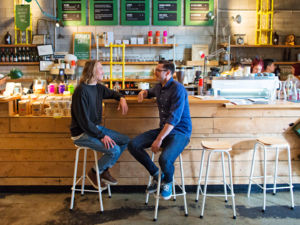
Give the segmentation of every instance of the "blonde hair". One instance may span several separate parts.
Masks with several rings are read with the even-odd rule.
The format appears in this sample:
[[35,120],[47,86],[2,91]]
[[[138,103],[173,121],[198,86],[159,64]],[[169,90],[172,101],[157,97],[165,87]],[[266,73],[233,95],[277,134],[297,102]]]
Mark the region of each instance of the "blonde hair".
[[100,61],[96,60],[91,60],[86,62],[80,79],[80,83],[82,83],[89,84],[89,83],[93,78],[95,74],[96,67],[96,63],[100,63]]

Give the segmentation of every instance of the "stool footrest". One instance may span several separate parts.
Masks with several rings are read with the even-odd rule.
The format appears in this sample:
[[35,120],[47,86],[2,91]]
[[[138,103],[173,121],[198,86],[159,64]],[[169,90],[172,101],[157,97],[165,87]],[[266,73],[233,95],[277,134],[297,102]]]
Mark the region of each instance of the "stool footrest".
[[203,196],[218,197],[226,197],[224,196],[231,197],[235,197],[235,195],[233,194],[226,194],[228,195],[222,194],[203,194]]
[[[84,189],[84,192],[92,192],[97,193],[100,191],[94,190],[90,190]],[[70,188],[72,189],[70,190],[79,191],[80,191],[81,193],[82,189],[76,189]],[[105,190],[107,189],[102,189],[101,192]]]

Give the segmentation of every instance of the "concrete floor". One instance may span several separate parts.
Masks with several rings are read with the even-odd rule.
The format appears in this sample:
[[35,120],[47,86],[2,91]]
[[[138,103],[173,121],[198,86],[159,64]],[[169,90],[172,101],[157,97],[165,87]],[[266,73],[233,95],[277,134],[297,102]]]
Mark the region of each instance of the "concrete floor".
[[270,224],[275,225],[293,225],[300,224],[300,192],[294,192],[296,206],[294,210],[290,210],[290,196],[288,192],[281,192],[274,196],[271,194],[267,194],[267,208],[265,213],[261,212],[263,195],[259,193],[252,194],[250,199],[247,198],[245,193],[240,194],[236,194],[236,201],[237,219],[233,221],[232,217],[231,198],[226,205],[223,198],[211,197],[207,198],[204,217],[203,219],[199,219],[202,197],[197,205],[194,200],[195,193],[188,193],[187,198],[188,204],[189,216],[185,218],[184,213],[182,197],[178,197],[176,202],[171,200],[167,201],[161,200],[158,215],[158,221],[153,223],[154,203],[154,199],[151,195],[148,207],[144,205],[145,195],[140,193],[136,194],[128,194],[112,193],[112,199],[108,198],[107,193],[103,192],[104,210],[104,214],[99,214],[99,205],[97,194],[93,193],[89,193],[83,196],[78,193],[75,199],[75,206],[73,211],[69,211],[70,199],[70,193],[50,194],[0,194],[0,225],[61,225],[75,225],[103,224],[107,225],[124,224],[136,225],[157,224],[171,225],[178,224],[186,224],[190,225],[197,224],[215,225],[222,224],[241,224],[266,225]]

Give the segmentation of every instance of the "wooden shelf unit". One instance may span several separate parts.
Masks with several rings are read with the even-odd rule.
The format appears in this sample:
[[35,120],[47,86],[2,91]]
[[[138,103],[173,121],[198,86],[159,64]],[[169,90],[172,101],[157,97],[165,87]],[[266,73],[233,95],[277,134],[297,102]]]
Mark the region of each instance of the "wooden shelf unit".
[[0,62],[0,65],[3,66],[17,66],[15,65],[22,66],[37,66],[41,63],[37,62]]
[[[300,45],[230,45],[231,48],[300,48]],[[219,46],[223,47],[227,47],[229,45],[227,44],[222,44]]]
[[[156,79],[152,78],[150,79],[125,79],[125,82],[156,82]],[[111,82],[109,81],[118,82],[122,82],[122,79],[103,79],[102,82]]]
[[[161,48],[171,48],[175,45],[171,44],[129,44],[124,46],[127,48],[130,47],[152,47],[156,48],[154,47]],[[104,44],[99,44],[99,47],[106,47]],[[96,48],[96,44],[95,44],[91,47]],[[179,44],[175,44],[176,48],[178,45]],[[107,46],[107,48],[108,47],[110,46]]]
[[37,45],[35,44],[10,44],[12,45],[4,44],[0,44],[0,48],[7,47],[37,47]]

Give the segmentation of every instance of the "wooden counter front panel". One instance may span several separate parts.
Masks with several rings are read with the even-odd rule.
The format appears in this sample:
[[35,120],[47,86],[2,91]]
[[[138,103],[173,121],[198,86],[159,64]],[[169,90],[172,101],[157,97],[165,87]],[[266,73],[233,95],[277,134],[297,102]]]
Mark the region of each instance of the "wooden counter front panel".
[[[247,184],[251,162],[255,138],[266,135],[285,138],[290,143],[293,171],[293,179],[294,183],[300,183],[300,139],[291,130],[289,124],[299,121],[300,109],[240,109],[232,108],[228,109],[219,104],[191,104],[190,108],[192,117],[193,131],[191,140],[183,154],[185,181],[187,185],[196,184],[200,165],[201,151],[201,140],[227,141],[233,144],[232,156],[234,181],[235,184]],[[57,119],[45,117],[0,117],[0,185],[71,185],[74,167],[75,147],[70,137],[69,128],[70,118]],[[123,116],[117,109],[118,103],[109,103],[105,105],[103,123],[108,128],[113,129],[132,137],[150,129],[157,128],[159,124],[158,112],[155,104],[151,103],[145,104],[129,104],[128,116]],[[112,168],[111,172],[118,180],[120,185],[145,185],[148,180],[147,171],[125,150],[116,165]],[[280,151],[279,157],[280,161],[278,174],[287,179],[287,156],[285,151]],[[220,156],[213,158],[211,175],[222,181]],[[275,154],[271,153],[267,155],[269,161],[267,167],[269,173],[273,175]],[[93,164],[93,155],[88,153],[88,170]],[[179,176],[178,160],[175,164],[176,169],[175,176]],[[261,162],[263,155],[257,154],[256,159]],[[262,167],[258,167],[254,173],[258,174]],[[80,163],[79,170],[80,175],[82,167]],[[158,154],[154,158],[157,160]],[[80,161],[82,163],[82,154]]]
[[70,132],[69,128],[71,121],[71,119],[66,117],[55,119],[57,118],[47,117],[14,117],[10,118],[10,130],[11,132],[24,133],[65,133]]

